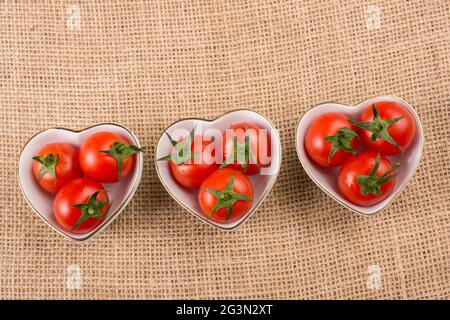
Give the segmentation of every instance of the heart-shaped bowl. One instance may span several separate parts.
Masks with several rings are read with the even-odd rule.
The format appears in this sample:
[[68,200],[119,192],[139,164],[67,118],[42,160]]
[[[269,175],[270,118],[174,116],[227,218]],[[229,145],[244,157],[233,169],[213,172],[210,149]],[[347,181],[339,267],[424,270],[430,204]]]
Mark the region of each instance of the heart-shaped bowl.
[[[157,172],[162,184],[175,201],[192,214],[203,221],[209,224],[224,230],[232,230],[241,224],[251,216],[261,204],[269,193],[274,185],[280,169],[281,163],[281,145],[278,132],[272,123],[264,116],[256,112],[245,109],[239,109],[224,114],[213,120],[209,120],[194,118],[189,118],[178,121],[166,128],[159,138],[156,150],[156,156],[155,163]],[[208,132],[217,129],[223,132],[233,124],[245,122],[253,123],[258,126],[265,129],[270,136],[271,146],[271,156],[269,166],[262,168],[260,174],[248,176],[253,185],[254,193],[254,200],[250,209],[246,214],[237,220],[229,223],[219,223],[206,218],[202,213],[197,199],[198,189],[188,189],[181,186],[176,182],[172,175],[167,161],[156,161],[161,158],[171,153],[172,147],[170,140],[164,132],[167,132],[173,139],[177,141],[181,138],[186,137],[188,132],[195,126],[195,130],[196,134],[201,134],[207,137],[211,137]]]
[[[410,104],[399,98],[390,96],[379,96],[367,100],[355,106],[350,106],[332,102],[320,104],[312,108],[302,116],[299,122],[296,133],[296,148],[299,159],[304,169],[311,179],[326,193],[339,203],[352,210],[363,215],[373,215],[380,212],[392,203],[409,182],[414,174],[419,164],[423,150],[424,140],[423,130],[421,122],[417,114]],[[382,201],[374,205],[366,207],[356,205],[351,203],[342,196],[339,190],[337,182],[337,176],[339,168],[328,169],[320,166],[311,161],[305,150],[304,139],[307,130],[311,122],[317,117],[325,113],[332,112],[340,113],[354,119],[358,119],[362,111],[373,104],[382,101],[389,101],[398,103],[410,111],[414,119],[416,126],[416,130],[414,138],[410,146],[403,154],[394,156],[388,156],[392,163],[400,162],[401,167],[398,174],[394,188],[390,195]]]
[[143,153],[136,154],[136,158],[135,165],[132,172],[124,179],[117,183],[111,184],[102,183],[108,194],[111,201],[111,207],[107,216],[98,227],[88,233],[78,234],[69,232],[60,227],[53,215],[53,203],[54,195],[47,192],[41,189],[33,175],[32,168],[32,157],[36,155],[41,148],[50,143],[60,142],[70,144],[76,147],[80,147],[83,141],[89,136],[97,132],[104,131],[108,131],[122,136],[128,140],[131,144],[141,147],[137,137],[128,129],[117,124],[109,123],[103,123],[79,131],[75,131],[64,128],[51,128],[38,133],[29,139],[23,148],[19,158],[18,177],[21,190],[25,199],[32,209],[54,230],[66,237],[77,242],[82,242],[88,240],[107,226],[124,210],[136,191],[141,179],[143,168]]

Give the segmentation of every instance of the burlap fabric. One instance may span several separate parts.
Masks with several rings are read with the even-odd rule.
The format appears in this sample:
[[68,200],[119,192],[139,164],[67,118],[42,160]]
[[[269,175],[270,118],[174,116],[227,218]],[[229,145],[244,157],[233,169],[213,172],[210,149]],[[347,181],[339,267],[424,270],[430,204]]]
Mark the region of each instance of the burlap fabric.
[[[450,151],[450,63],[450,9],[448,0],[372,1],[264,0],[242,1],[41,1],[4,1],[0,2],[0,207],[0,298],[7,298],[345,298],[450,298]],[[398,199],[384,212],[372,218],[360,217],[338,205],[313,184],[302,169],[295,153],[294,134],[299,117],[313,105],[326,101],[354,104],[372,96],[387,94],[403,97],[415,107],[424,124],[426,143],[423,160],[414,178]],[[236,231],[226,233],[208,226],[186,212],[168,195],[158,180],[153,163],[155,145],[160,132],[172,122],[184,117],[215,117],[226,111],[244,107],[263,113],[280,129],[284,161],[276,186],[258,211]],[[20,193],[16,176],[17,162],[21,146],[36,132],[52,126],[61,126],[80,129],[100,122],[117,122],[134,130],[147,150],[143,178],[139,189],[129,206],[110,227],[85,245],[77,245],[56,234],[31,211]],[[69,285],[73,270],[79,270],[80,280],[76,286]]]

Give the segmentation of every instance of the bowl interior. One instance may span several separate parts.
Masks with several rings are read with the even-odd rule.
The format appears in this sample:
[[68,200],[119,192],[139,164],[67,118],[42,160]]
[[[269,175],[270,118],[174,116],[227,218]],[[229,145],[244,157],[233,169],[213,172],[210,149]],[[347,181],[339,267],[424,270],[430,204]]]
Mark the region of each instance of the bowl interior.
[[[186,209],[202,220],[213,225],[223,229],[231,229],[237,226],[248,218],[258,207],[270,191],[276,179],[281,163],[281,154],[279,137],[277,131],[271,123],[263,116],[255,112],[248,110],[237,110],[226,114],[219,118],[211,121],[199,119],[187,119],[176,122],[165,130],[171,135],[174,140],[185,137],[195,124],[197,134],[202,134],[209,137],[210,129],[217,129],[224,131],[232,125],[241,122],[246,122],[253,123],[267,130],[270,135],[271,141],[271,161],[269,166],[261,169],[261,174],[248,176],[252,183],[254,190],[254,200],[251,208],[248,213],[238,220],[226,224],[219,223],[206,219],[202,212],[197,200],[198,189],[188,189],[181,186],[175,181],[172,175],[167,161],[156,161],[156,167],[162,183],[173,198]],[[159,139],[156,152],[156,160],[171,153],[172,146],[167,136],[164,133]]]
[[[423,147],[423,129],[420,120],[415,111],[409,104],[402,100],[394,97],[377,97],[365,101],[355,107],[334,103],[325,103],[317,106],[308,111],[301,119],[298,126],[296,134],[296,148],[300,161],[308,175],[311,177],[314,182],[333,198],[345,206],[359,213],[367,215],[378,213],[391,203],[406,185],[414,173],[420,161]],[[304,145],[304,137],[307,129],[312,121],[319,115],[330,112],[338,112],[354,119],[358,119],[363,110],[372,104],[381,101],[391,101],[399,103],[410,111],[415,121],[416,129],[414,139],[411,145],[402,155],[388,156],[392,163],[400,162],[401,167],[399,171],[393,191],[386,199],[379,203],[368,207],[359,206],[351,203],[342,196],[338,188],[337,181],[337,175],[339,168],[327,169],[315,164],[306,153]],[[360,145],[360,150],[364,147]]]
[[102,124],[77,132],[59,128],[53,128],[39,133],[30,139],[23,149],[19,161],[19,181],[24,195],[31,207],[51,226],[60,233],[74,240],[81,241],[86,240],[105,227],[121,212],[131,198],[139,183],[142,172],[143,162],[143,157],[142,152],[136,155],[136,162],[132,173],[123,180],[113,184],[102,184],[108,192],[108,196],[112,202],[110,211],[106,219],[95,229],[87,233],[81,234],[77,234],[66,231],[59,226],[53,215],[53,203],[54,195],[43,190],[38,184],[32,173],[32,157],[36,155],[46,144],[58,142],[68,143],[79,148],[86,137],[100,131],[109,131],[122,136],[135,145],[140,146],[139,142],[135,135],[123,127],[113,124]]

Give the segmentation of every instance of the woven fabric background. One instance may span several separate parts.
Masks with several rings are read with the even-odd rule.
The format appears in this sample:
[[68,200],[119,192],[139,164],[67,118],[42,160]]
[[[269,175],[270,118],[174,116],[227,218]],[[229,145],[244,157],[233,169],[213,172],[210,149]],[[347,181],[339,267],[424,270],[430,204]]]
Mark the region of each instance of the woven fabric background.
[[[226,1],[222,0],[84,1],[23,1],[1,0],[0,8],[0,298],[84,298],[88,299],[143,298],[382,298],[450,298],[450,4],[448,0],[252,0]],[[360,217],[337,204],[314,185],[302,169],[295,152],[294,133],[299,118],[308,109],[321,102],[332,101],[355,104],[371,96],[388,94],[401,97],[415,106],[424,125],[426,144],[422,162],[412,181],[395,202],[379,215],[369,218]],[[154,168],[153,159],[157,139],[164,128],[180,118],[193,116],[211,118],[236,108],[249,108],[264,114],[280,129],[283,152],[283,164],[275,187],[257,212],[237,230],[226,233],[208,226],[186,212],[169,196],[160,183]],[[17,163],[21,147],[35,132],[54,126],[80,129],[100,122],[117,122],[133,130],[146,148],[144,178],[130,205],[106,230],[85,245],[77,245],[56,234],[33,213],[21,195],[16,177]],[[68,285],[74,266],[79,266],[81,281],[79,290]],[[374,273],[379,281],[373,285]]]

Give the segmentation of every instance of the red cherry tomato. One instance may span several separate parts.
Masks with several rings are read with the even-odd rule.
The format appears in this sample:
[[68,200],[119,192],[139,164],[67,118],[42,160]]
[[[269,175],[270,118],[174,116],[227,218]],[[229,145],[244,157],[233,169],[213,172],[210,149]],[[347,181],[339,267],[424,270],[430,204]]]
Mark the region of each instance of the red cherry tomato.
[[62,143],[53,143],[47,145],[39,151],[38,155],[32,158],[34,161],[32,167],[33,173],[40,186],[45,190],[49,192],[54,193],[61,189],[66,183],[75,178],[81,177],[82,173],[79,165],[78,156],[78,150],[74,147],[68,144]]
[[226,130],[223,137],[224,145],[223,151],[224,155],[224,162],[220,168],[226,167],[238,170],[250,175],[259,173],[261,167],[265,167],[270,164],[271,150],[271,146],[269,132],[262,128],[254,124],[248,123],[238,123]]
[[318,164],[325,167],[334,167],[340,165],[348,156],[357,154],[358,140],[357,128],[350,123],[348,118],[341,114],[337,113],[326,113],[314,119],[308,128],[305,137],[305,148],[307,153],[312,160]]
[[104,219],[107,215],[110,206],[108,196],[105,190],[101,184],[88,178],[78,178],[65,185],[57,194],[54,200],[53,209],[56,220],[63,229],[76,233],[86,233],[96,228]]
[[393,167],[389,160],[385,157],[372,151],[364,151],[355,156],[349,157],[341,166],[338,177],[338,185],[341,192],[347,200],[357,205],[364,206],[370,206],[380,202],[387,198],[392,191],[395,184],[395,175],[392,171],[400,166],[397,162]]
[[194,128],[188,136],[175,142],[169,135],[169,138],[174,146],[170,155],[157,160],[161,161],[168,160],[172,174],[176,181],[181,185],[188,188],[198,188],[207,177],[219,167],[215,158],[215,149],[212,141],[199,135],[194,135]]
[[207,178],[201,185],[198,195],[199,204],[204,214],[207,218],[220,223],[224,223],[236,221],[249,211],[251,207],[253,199],[253,187],[248,177],[239,171],[232,169],[224,168],[216,171]]
[[360,128],[360,137],[364,144],[370,149],[386,155],[394,155],[406,150],[412,142],[415,134],[415,124],[413,116],[406,108],[395,102],[379,102],[371,106],[364,110],[360,117],[360,121],[353,121],[351,122]]
[[110,132],[98,132],[88,137],[81,145],[79,159],[81,167],[86,176],[99,182],[112,183],[116,182],[128,176],[132,170],[135,161],[134,156],[135,153],[142,151],[140,148],[129,144],[127,140],[121,136]]

